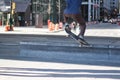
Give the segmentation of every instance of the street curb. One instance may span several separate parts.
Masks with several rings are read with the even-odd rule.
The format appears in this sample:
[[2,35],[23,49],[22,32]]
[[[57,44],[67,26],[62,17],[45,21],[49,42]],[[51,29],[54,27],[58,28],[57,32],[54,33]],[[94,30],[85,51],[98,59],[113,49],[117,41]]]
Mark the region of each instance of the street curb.
[[[78,45],[76,44],[70,44],[72,45],[66,44],[60,44],[56,45],[58,44],[45,43],[29,42],[20,42],[19,46],[18,44],[2,44],[0,47],[0,52],[0,56],[7,56],[26,57],[30,58],[31,57],[38,59],[40,58],[44,59],[57,60],[61,60],[65,61],[63,60],[74,61],[78,61],[78,62],[82,59],[86,60],[101,61],[102,61],[119,62],[120,60],[120,49],[110,48],[105,48],[97,47],[99,48],[93,47],[78,47]],[[2,52],[1,50],[5,50],[3,51]]]
[[51,45],[46,44],[42,43],[44,44],[39,44],[27,42],[21,42],[20,45],[21,47],[20,56],[24,57],[28,57],[43,58],[57,59],[64,60],[74,60],[78,61],[82,59],[89,60],[98,60],[102,61],[100,60],[107,61],[119,61],[120,59],[120,53],[119,55],[120,49],[116,49],[109,47],[110,48],[105,48],[97,47],[99,48],[93,47],[77,47],[76,45],[72,45],[68,46],[69,45],[63,46],[53,44],[55,45]]
[[75,44],[71,44],[63,43],[57,42],[59,43],[51,42],[20,42],[21,45],[32,45],[30,46],[34,45],[32,46],[38,46],[36,45],[40,46],[38,45],[43,46],[41,45],[45,46],[44,45],[52,46],[65,47],[75,47],[86,48],[96,48],[101,49],[99,48],[108,49],[120,49],[120,45],[116,45],[106,44],[96,44],[84,45],[81,47],[79,46],[81,45]]

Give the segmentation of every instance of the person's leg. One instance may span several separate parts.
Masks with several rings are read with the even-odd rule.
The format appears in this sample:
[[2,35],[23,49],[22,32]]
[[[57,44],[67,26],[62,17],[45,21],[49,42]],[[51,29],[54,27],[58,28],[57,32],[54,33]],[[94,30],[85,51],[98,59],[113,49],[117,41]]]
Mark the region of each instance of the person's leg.
[[68,21],[69,15],[68,14],[64,14],[63,18],[64,16],[64,24],[66,24],[67,23],[68,25]]
[[69,22],[70,14],[64,14],[64,26],[67,30],[71,30],[71,28],[69,26]]
[[80,27],[80,33],[77,35],[81,37],[79,38],[84,38],[84,36],[86,28],[86,24],[84,18],[81,18],[83,17],[79,14],[74,14],[73,13],[72,18],[78,22]]

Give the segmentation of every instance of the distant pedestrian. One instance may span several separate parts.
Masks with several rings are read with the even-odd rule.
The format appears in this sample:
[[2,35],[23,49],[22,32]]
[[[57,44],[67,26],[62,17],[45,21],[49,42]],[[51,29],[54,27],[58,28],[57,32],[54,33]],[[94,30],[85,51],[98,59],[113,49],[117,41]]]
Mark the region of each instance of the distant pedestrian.
[[78,33],[79,38],[84,39],[84,36],[86,28],[86,24],[84,18],[82,17],[80,8],[81,6],[82,0],[65,0],[66,2],[66,9],[64,11],[64,20],[65,26],[68,25],[68,18],[72,18],[73,19],[78,23],[79,23],[80,30],[79,31],[79,35]]

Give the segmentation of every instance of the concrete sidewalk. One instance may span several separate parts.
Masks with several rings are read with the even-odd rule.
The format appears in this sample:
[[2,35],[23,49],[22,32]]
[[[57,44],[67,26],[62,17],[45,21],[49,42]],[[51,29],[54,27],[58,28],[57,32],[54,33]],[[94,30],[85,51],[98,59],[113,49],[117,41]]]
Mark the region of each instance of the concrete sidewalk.
[[[41,60],[33,61],[35,60],[30,58],[28,59],[18,59],[20,60],[12,59],[14,60],[8,59],[0,59],[0,77],[1,80],[120,80],[120,68],[116,66],[107,66],[105,62],[104,63],[103,62],[99,65],[82,64],[65,63],[53,62],[46,62]],[[101,63],[99,62],[91,62],[92,64]],[[81,62],[83,62],[82,60]],[[90,61],[88,62],[90,63]],[[111,64],[110,62],[109,64]],[[102,65],[103,63],[104,65]],[[118,63],[117,65],[119,65]],[[84,62],[85,64],[85,61]]]
[[[116,24],[104,23],[98,23],[100,24],[88,25],[86,31],[85,36],[89,36],[102,37],[119,37],[120,39],[120,26]],[[23,27],[14,27],[14,31],[5,31],[5,27],[3,26],[1,26],[0,29],[0,34],[16,34],[31,35],[55,35],[62,36],[67,35],[65,31],[60,29],[61,30],[53,31],[49,31],[47,27],[48,26],[43,26],[43,28],[35,28],[35,26]]]

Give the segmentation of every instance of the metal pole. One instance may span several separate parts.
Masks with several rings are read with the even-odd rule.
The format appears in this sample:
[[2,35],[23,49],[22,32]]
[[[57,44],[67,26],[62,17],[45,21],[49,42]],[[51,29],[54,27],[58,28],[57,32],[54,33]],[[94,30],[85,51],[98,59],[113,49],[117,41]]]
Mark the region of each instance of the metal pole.
[[88,0],[88,21],[91,21],[91,0]]
[[13,21],[12,8],[12,4],[13,0],[11,0],[10,5],[11,6],[10,17],[9,21],[10,25],[10,31],[14,30],[12,29]]
[[56,2],[57,1],[53,0],[53,8],[52,6],[53,10],[53,16],[52,14],[53,18],[53,23],[56,23],[56,10],[55,12],[56,6]]
[[48,8],[49,20],[51,17],[50,18],[51,11],[51,0],[49,0]]
[[61,11],[61,1],[59,0],[59,23],[60,21],[60,17],[61,13],[60,15]]

